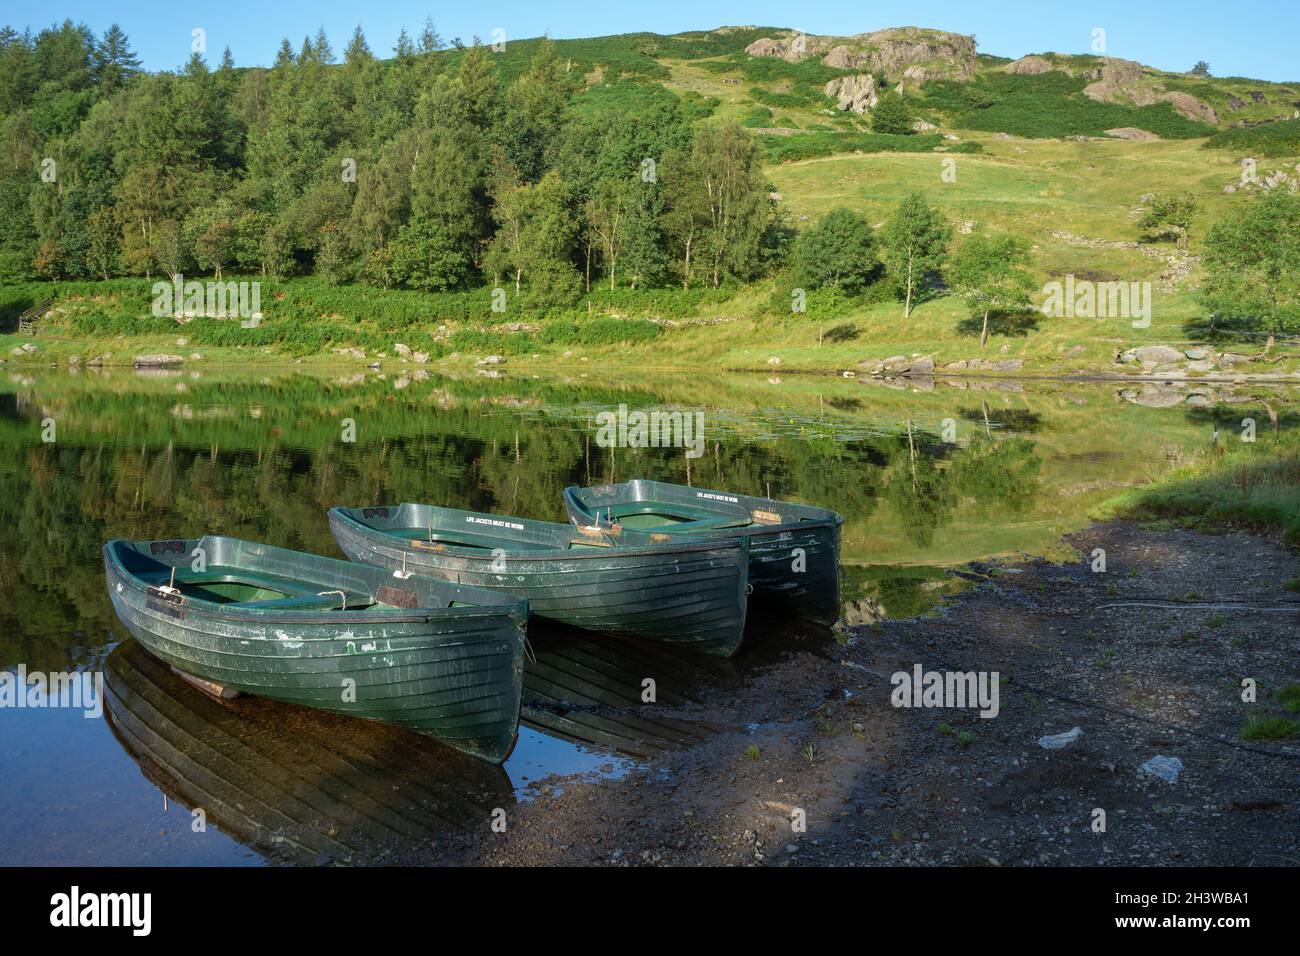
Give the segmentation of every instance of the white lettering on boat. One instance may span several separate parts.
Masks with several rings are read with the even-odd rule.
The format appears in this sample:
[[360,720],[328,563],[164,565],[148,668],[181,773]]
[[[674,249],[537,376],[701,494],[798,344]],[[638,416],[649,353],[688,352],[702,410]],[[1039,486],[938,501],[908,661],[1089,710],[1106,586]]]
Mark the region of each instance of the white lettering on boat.
[[520,531],[524,530],[524,525],[497,519],[483,518],[475,516],[467,516],[465,520],[469,523],[482,524],[497,527],[502,527]]
[[714,500],[732,503],[738,503],[739,499],[737,497],[707,492],[696,492],[696,497],[698,498]]

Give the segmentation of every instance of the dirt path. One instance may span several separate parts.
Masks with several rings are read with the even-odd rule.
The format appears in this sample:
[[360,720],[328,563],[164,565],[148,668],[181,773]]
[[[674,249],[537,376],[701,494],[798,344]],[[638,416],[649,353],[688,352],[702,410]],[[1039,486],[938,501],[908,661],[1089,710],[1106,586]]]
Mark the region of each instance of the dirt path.
[[[1070,537],[1081,558],[1068,564],[978,565],[967,570],[977,583],[935,616],[853,629],[838,642],[810,640],[756,671],[723,697],[672,712],[725,728],[696,746],[660,754],[619,781],[547,780],[537,797],[512,808],[504,834],[483,828],[402,853],[398,862],[487,864],[1014,865],[1300,864],[1300,742],[1243,741],[1239,732],[1248,714],[1285,714],[1271,694],[1300,680],[1300,595],[1285,589],[1284,581],[1300,577],[1300,559],[1272,541],[1244,534],[1206,535],[1115,522]],[[999,715],[985,720],[975,710],[892,707],[890,675],[919,665],[926,670],[998,671]],[[1184,765],[1176,783],[1163,782],[1138,770],[1154,755],[1178,757]],[[1037,739],[1078,727],[1083,736],[1062,750],[1044,750]],[[1085,559],[1096,547],[1106,550],[1107,573],[1094,573]],[[1242,677],[1258,681],[1258,703],[1242,703]],[[1105,832],[1093,832],[1096,810],[1105,810]],[[791,828],[801,810],[807,832]]]

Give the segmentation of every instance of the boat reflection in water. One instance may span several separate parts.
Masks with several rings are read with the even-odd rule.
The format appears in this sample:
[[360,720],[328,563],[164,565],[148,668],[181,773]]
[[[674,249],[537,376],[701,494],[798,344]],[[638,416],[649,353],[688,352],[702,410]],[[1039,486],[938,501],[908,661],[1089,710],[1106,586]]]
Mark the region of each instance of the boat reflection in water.
[[[521,722],[530,727],[590,747],[643,759],[672,748],[690,746],[724,728],[700,716],[700,706],[732,695],[750,678],[791,652],[820,653],[835,640],[830,629],[803,620],[774,618],[747,622],[744,647],[737,657],[726,659],[687,653],[655,641],[627,638],[607,638],[535,618],[529,622],[529,641],[535,652],[525,665]],[[647,700],[648,680],[653,681],[653,701]]]
[[[517,795],[506,769],[515,762],[547,772],[569,773],[570,766],[546,766],[547,755],[529,755],[525,736],[506,768],[489,765],[423,736],[388,725],[249,696],[220,701],[199,690],[131,639],[110,653],[105,668],[107,717],[115,736],[153,784],[188,809],[203,808],[208,825],[218,827],[274,862],[382,862],[388,854],[490,823],[496,808],[510,813]],[[531,729],[581,749],[642,760],[667,749],[691,746],[720,728],[693,716],[693,706],[739,688],[747,677],[792,649],[808,649],[830,639],[828,630],[799,626],[764,629],[738,658],[729,660],[679,651],[652,641],[610,638],[534,619],[528,627],[533,654],[525,666],[521,719]],[[654,701],[648,701],[646,680],[654,681]]]
[[529,639],[535,654],[525,665],[521,720],[526,726],[579,744],[642,759],[664,750],[699,742],[716,728],[706,723],[684,719],[675,713],[718,687],[738,680],[739,668],[733,661],[690,653],[648,640],[604,637],[534,618],[529,625]]
[[504,771],[422,736],[395,727],[246,696],[222,702],[207,696],[131,639],[110,653],[105,670],[106,712],[115,736],[153,784],[189,809],[202,808],[209,826],[217,826],[272,860],[302,863],[382,859],[385,852],[436,838],[441,833],[489,823],[493,809],[514,805],[513,787]]

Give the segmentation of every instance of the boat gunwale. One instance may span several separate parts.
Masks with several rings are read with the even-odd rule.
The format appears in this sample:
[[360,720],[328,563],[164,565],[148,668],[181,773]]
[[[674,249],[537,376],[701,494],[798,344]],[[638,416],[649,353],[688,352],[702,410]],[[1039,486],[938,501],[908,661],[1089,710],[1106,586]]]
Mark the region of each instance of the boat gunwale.
[[[652,533],[668,535],[677,540],[693,538],[723,540],[740,537],[761,536],[803,529],[838,528],[844,524],[844,517],[837,512],[800,502],[692,488],[696,492],[733,495],[753,502],[804,509],[818,516],[770,524],[752,523],[727,527],[675,529],[671,526]],[[575,527],[584,519],[592,520],[595,527],[624,529],[623,524],[600,517],[598,508],[594,511],[581,496],[596,489],[628,489],[643,478],[604,485],[582,486],[575,485],[566,487],[562,493],[566,508]],[[627,503],[641,502],[670,505],[672,503],[651,498],[636,498],[629,495]],[[646,534],[653,532],[637,529],[635,533]],[[648,480],[652,484],[672,484]]]
[[[187,595],[177,606],[204,618],[263,625],[424,624],[461,619],[504,617],[515,621],[517,626],[526,624],[530,611],[527,600],[502,591],[453,584],[449,586],[485,592],[496,598],[505,597],[511,599],[480,605],[463,604],[454,606],[372,611],[367,608],[363,617],[357,611],[277,608],[261,609],[253,607],[233,608],[229,605]],[[167,598],[126,568],[120,559],[117,546],[155,543],[147,540],[111,539],[101,548],[106,560],[106,568],[116,583],[126,584],[137,598],[135,605],[144,607],[152,595]],[[340,561],[339,563],[381,572],[385,569],[355,562]],[[426,575],[417,576],[440,585],[449,585],[446,581]],[[394,577],[399,583],[407,579]],[[159,541],[169,541],[177,539],[155,539]]]
[[[594,543],[589,551],[558,547],[535,551],[503,549],[511,561],[563,561],[608,559],[615,555],[623,557],[653,557],[715,550],[748,552],[747,534],[715,539],[696,538],[688,539],[673,535],[661,542],[643,541],[651,536],[648,532],[631,531],[635,544],[614,540],[604,545]],[[335,520],[364,537],[390,543],[397,549],[417,555],[440,555],[489,562],[494,558],[481,549],[447,544],[436,550],[416,547],[414,540],[390,534],[353,516],[350,512],[363,509],[335,506],[326,514],[332,526]],[[494,516],[487,513],[463,511],[459,509],[439,509],[449,512],[510,520],[514,516]],[[583,534],[581,527],[555,522],[538,522],[533,519],[516,519],[542,524],[554,524],[557,528],[574,529]],[[405,502],[396,506],[364,506],[369,507],[385,507],[393,511],[410,504],[416,507],[437,507]]]

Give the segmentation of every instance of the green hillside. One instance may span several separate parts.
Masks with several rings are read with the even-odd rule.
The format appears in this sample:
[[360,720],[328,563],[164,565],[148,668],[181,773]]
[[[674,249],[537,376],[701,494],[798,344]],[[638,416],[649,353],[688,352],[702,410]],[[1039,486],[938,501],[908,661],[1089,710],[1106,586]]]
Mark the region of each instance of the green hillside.
[[[1218,221],[1244,216],[1267,187],[1293,183],[1300,91],[1288,84],[1157,71],[1129,61],[1048,53],[1012,60],[978,53],[972,37],[907,27],[851,37],[806,37],[774,26],[574,39],[514,39],[497,46],[442,40],[430,26],[384,55],[357,33],[339,52],[324,33],[284,46],[271,68],[196,55],[177,73],[144,73],[117,28],[100,37],[69,21],[34,35],[0,33],[0,325],[7,361],[198,349],[207,356],[387,354],[399,343],[442,362],[492,352],[520,357],[643,347],[660,357],[752,368],[778,348],[804,368],[845,367],[855,356],[896,349],[965,358],[976,351],[946,265],[968,236],[990,230],[1026,239],[1028,273],[1037,288],[1069,273],[1097,281],[1152,282],[1154,322],[1144,331],[1078,321],[994,323],[992,349],[1054,363],[1063,348],[1094,368],[1133,344],[1198,341],[1211,328],[1220,343],[1246,349],[1300,321],[1294,288],[1268,309],[1246,295],[1220,295],[1242,314],[1218,315],[1200,287],[1225,281],[1205,272],[1203,246]],[[844,206],[878,230],[907,197],[920,194],[947,222],[947,243],[902,322],[901,293],[882,239],[864,254],[862,285],[822,288],[797,266],[797,247],[828,211]],[[177,272],[189,279],[255,280],[265,285],[264,322],[247,324],[153,308],[152,283]],[[1146,204],[1178,201],[1191,210],[1177,226],[1142,225]],[[53,297],[36,344],[15,327],[20,312]],[[807,311],[791,310],[791,290],[807,292]],[[849,323],[828,348],[826,327]]]

